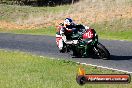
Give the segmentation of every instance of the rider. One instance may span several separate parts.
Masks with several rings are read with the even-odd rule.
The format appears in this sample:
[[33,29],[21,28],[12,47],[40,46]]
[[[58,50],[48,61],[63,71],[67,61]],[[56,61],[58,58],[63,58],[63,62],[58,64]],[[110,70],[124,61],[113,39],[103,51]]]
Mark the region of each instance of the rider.
[[[61,30],[60,31],[60,35],[62,36],[62,40],[66,43],[69,43],[69,45],[71,41],[72,43],[73,45],[73,43],[71,40],[70,42],[71,38],[71,37],[73,33],[77,33],[78,31],[78,29],[76,28],[78,24],[75,24],[71,18],[67,18],[63,21],[65,22],[61,24],[62,26]],[[62,41],[61,43],[60,41],[60,45],[59,43],[60,47],[59,48],[60,50],[61,51],[62,51],[64,46]],[[86,26],[84,26],[86,30],[88,27]],[[74,43],[75,43],[75,42],[74,41]],[[86,28],[86,27],[87,27],[87,28]]]
[[[73,32],[77,31],[76,26],[76,25],[72,20],[71,18],[67,18],[63,21],[65,22],[62,24],[63,27],[60,31],[61,36],[63,34],[65,34],[67,40],[70,40],[70,38]],[[66,41],[65,38],[64,41]]]
[[63,23],[60,24],[61,28],[59,33],[62,38],[59,42],[59,47],[58,45],[60,52],[63,52],[64,48],[64,43],[62,42],[68,43],[66,44],[70,43],[71,37],[73,33],[76,29],[76,24],[74,23],[73,22],[71,18],[66,18]]

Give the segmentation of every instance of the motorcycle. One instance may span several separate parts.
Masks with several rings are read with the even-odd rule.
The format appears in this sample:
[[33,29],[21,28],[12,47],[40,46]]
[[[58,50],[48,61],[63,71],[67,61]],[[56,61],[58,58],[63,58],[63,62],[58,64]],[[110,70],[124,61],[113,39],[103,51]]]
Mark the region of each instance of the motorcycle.
[[57,29],[59,30],[56,33],[56,43],[59,48],[59,44],[63,43],[63,49],[59,51],[62,53],[64,53],[68,52],[73,51],[73,56],[78,57],[88,57],[90,55],[95,55],[102,59],[108,59],[110,58],[110,54],[108,50],[106,49],[104,45],[103,45],[99,42],[98,41],[98,35],[97,35],[95,30],[91,28],[88,28],[88,29],[84,27],[84,26],[80,24],[81,25],[76,25],[76,27],[77,31],[67,34],[69,33],[66,30],[64,34],[64,35],[68,36],[67,39],[69,41],[64,41],[64,39],[62,35],[60,34],[60,30],[62,27],[62,25],[59,25]]

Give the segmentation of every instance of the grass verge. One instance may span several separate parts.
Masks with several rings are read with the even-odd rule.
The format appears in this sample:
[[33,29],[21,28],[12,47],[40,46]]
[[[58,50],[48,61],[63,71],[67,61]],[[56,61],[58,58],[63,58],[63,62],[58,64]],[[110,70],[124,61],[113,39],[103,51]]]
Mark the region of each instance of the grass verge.
[[[131,29],[127,30],[124,29],[126,28],[120,28],[120,30],[116,30],[115,28],[110,26],[109,24],[109,26],[105,26],[105,24],[93,24],[92,26],[96,31],[99,37],[99,38],[103,39],[114,40],[123,40],[132,41],[132,37],[131,33],[132,35],[132,31]],[[48,35],[55,36],[56,30],[56,28],[52,26],[49,27],[45,28],[44,28],[25,30],[26,29],[22,30],[16,30],[18,29],[14,30],[16,29],[12,30],[0,29],[0,32],[3,33],[9,33],[24,34],[39,35]]]
[[68,6],[67,5],[61,6],[56,6],[55,8],[53,7],[39,7],[25,6],[10,5],[8,5],[0,4],[0,20],[15,22],[19,23],[19,21],[20,21],[24,22],[22,21],[29,18],[32,20],[35,18],[43,17],[43,19],[45,15],[46,16],[44,20],[45,20],[48,18],[46,17],[52,14],[57,14],[63,11],[64,9],[65,11]]
[[[112,0],[114,1],[108,0],[109,1],[101,0],[97,0],[93,1],[87,0],[79,0],[81,1],[73,5],[67,5],[52,7],[40,7],[24,6],[10,5],[6,5],[0,4],[0,23],[1,21],[0,29],[1,27],[0,32],[7,32],[21,34],[25,34],[50,35],[55,35],[55,27],[41,28],[39,27],[46,27],[50,25],[54,26],[64,19],[64,18],[69,17],[73,18],[77,23],[82,23],[91,25],[91,27],[95,28],[100,38],[106,39],[123,40],[132,40],[132,17],[131,13],[132,9],[131,7],[132,5],[131,0]],[[36,29],[29,29],[31,28],[38,28]],[[18,28],[18,30],[15,29]],[[25,29],[27,28],[28,30]],[[20,30],[23,29],[25,30]]]
[[104,39],[108,39],[121,40],[127,40],[132,41],[132,34],[131,36],[132,32],[132,24],[131,26],[132,22],[132,19],[117,19],[119,20],[108,21],[104,21],[106,22],[92,24],[92,27],[95,28],[100,37]]
[[[62,60],[50,59],[47,57],[41,57],[33,55],[26,53],[15,51],[10,51],[0,50],[0,87],[3,88],[72,88],[106,88],[106,84],[94,84],[96,85],[91,84],[80,86],[77,84],[75,79],[76,75],[79,65],[74,62],[70,61]],[[95,67],[87,66],[83,66],[87,72],[88,73],[100,74],[104,74],[108,73],[111,74],[118,73],[116,74],[122,73],[116,71],[108,70]],[[114,84],[116,85],[107,84],[107,88],[132,88],[132,83],[128,84]]]
[[7,29],[0,29],[0,32],[3,33],[10,33],[21,34],[25,34],[38,35],[48,35],[55,36],[56,31],[55,27],[51,26],[50,27],[44,28],[35,29],[31,29],[25,30],[27,29],[20,29],[22,30],[18,29],[9,30]]

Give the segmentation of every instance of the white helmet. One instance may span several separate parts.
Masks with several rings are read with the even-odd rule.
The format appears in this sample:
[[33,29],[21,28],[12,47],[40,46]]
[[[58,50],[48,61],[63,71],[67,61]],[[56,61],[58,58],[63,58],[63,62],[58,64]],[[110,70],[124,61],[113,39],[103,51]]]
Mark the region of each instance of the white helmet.
[[64,25],[71,25],[73,23],[72,19],[68,18],[66,18],[64,22]]

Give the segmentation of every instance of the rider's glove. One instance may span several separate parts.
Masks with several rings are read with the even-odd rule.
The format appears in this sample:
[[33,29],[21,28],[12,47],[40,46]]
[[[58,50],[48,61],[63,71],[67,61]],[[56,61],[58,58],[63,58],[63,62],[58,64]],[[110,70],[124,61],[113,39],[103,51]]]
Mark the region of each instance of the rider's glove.
[[75,31],[76,29],[77,28],[72,28],[72,31]]
[[73,30],[71,29],[66,28],[67,31],[71,32]]
[[64,34],[64,29],[62,28],[61,27],[60,32],[61,35]]
[[87,30],[91,27],[86,26],[85,25],[85,29]]

